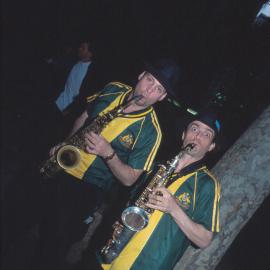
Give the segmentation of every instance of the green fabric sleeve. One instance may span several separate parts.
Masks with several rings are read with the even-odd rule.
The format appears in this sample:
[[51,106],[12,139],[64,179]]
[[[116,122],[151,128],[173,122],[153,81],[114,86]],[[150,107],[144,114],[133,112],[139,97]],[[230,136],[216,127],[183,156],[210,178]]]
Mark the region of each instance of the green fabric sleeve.
[[144,169],[146,163],[149,158],[151,158],[151,154],[155,156],[157,152],[155,148],[157,148],[156,144],[157,138],[157,133],[155,129],[150,127],[145,126],[145,127],[142,128],[142,131],[138,138],[136,143],[129,157],[128,164],[135,169]]
[[215,201],[215,197],[216,193],[215,188],[215,182],[207,175],[204,176],[198,179],[198,189],[195,208],[193,215],[193,220],[198,223],[203,225],[207,230],[212,231],[213,214],[214,216],[218,206],[216,201],[216,204]]

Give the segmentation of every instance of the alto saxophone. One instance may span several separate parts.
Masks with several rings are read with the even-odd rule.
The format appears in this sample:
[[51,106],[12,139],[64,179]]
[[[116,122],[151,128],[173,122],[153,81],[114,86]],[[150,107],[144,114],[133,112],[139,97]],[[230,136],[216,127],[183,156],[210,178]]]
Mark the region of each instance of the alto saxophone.
[[118,106],[111,110],[106,113],[102,113],[95,118],[89,125],[81,129],[70,138],[68,140],[64,141],[64,145],[58,149],[54,155],[44,162],[40,169],[41,173],[45,179],[53,177],[56,173],[62,170],[75,168],[79,165],[81,158],[79,149],[84,150],[86,146],[85,144],[84,135],[91,131],[99,135],[105,127],[115,118],[119,116],[124,110],[126,108],[133,102],[140,99],[141,97],[139,94],[138,96],[134,96],[126,103]]
[[160,165],[160,167],[147,186],[136,201],[135,206],[131,206],[125,209],[122,213],[121,218],[122,222],[117,221],[113,226],[114,231],[112,237],[102,249],[100,253],[102,261],[105,263],[111,263],[118,255],[126,245],[134,234],[139,231],[146,227],[148,223],[150,215],[154,212],[154,209],[150,208],[145,205],[148,201],[148,196],[152,193],[153,189],[158,187],[165,186],[170,178],[183,154],[193,149],[194,144],[189,144],[182,148],[179,154],[174,157],[171,161],[167,161],[167,165]]

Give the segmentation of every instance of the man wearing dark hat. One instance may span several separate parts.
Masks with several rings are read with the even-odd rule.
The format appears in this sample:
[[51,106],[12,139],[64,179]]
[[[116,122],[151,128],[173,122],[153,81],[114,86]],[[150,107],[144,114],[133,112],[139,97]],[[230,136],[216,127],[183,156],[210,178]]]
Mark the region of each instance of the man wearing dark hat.
[[[172,93],[176,85],[178,73],[178,67],[169,60],[155,65],[146,65],[144,71],[139,76],[135,88],[119,82],[108,83],[103,90],[87,99],[90,107],[75,121],[73,129],[69,137],[73,136],[78,130],[85,127],[97,116],[107,112],[122,104],[126,104],[134,97],[139,97],[131,102],[120,115],[107,124],[99,135],[91,131],[85,134],[85,141],[86,147],[81,155],[81,159],[78,166],[73,169],[67,169],[50,181],[55,189],[58,184],[56,202],[52,203],[52,197],[47,205],[52,205],[49,218],[51,222],[55,222],[55,239],[60,245],[59,250],[63,253],[58,256],[63,256],[71,242],[79,239],[86,232],[87,226],[81,230],[80,228],[91,214],[104,202],[107,197],[112,197],[110,193],[115,193],[122,186],[131,186],[136,181],[143,171],[149,171],[161,142],[162,135],[156,114],[152,105],[164,99],[168,93]],[[50,155],[54,155],[59,147],[66,143],[61,143],[50,150]],[[54,211],[55,216],[51,215]]]
[[182,256],[187,247],[191,244],[200,248],[205,248],[210,244],[214,233],[219,231],[219,210],[220,184],[209,171],[204,163],[204,159],[207,153],[213,150],[215,146],[215,139],[219,136],[220,128],[220,124],[215,115],[208,113],[202,113],[194,117],[189,122],[182,136],[183,141],[182,148],[182,155],[173,173],[169,178],[166,187],[155,188],[149,196],[149,200],[146,206],[156,210],[150,215],[148,224],[145,228],[134,235],[115,260],[110,264],[102,264],[102,269],[119,270],[148,270],[152,269],[159,270],[168,270],[172,269]]

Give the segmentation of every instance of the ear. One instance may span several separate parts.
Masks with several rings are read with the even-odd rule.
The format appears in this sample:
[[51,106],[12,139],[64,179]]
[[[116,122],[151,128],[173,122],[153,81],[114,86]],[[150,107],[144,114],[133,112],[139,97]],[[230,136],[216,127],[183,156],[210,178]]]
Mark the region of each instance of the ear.
[[213,141],[210,146],[209,145],[209,149],[208,152],[212,151],[215,147],[215,143]]
[[138,80],[141,80],[144,75],[145,75],[146,71],[144,71],[138,76]]
[[158,101],[162,101],[167,95],[167,92],[165,92],[158,100]]
[[183,131],[182,136],[182,141],[184,141],[185,133],[185,131]]

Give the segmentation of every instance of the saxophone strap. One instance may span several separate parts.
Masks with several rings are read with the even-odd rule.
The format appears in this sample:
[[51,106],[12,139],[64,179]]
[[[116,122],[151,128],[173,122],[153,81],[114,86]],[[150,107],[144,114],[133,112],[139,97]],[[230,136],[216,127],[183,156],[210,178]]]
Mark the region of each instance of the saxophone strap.
[[170,185],[179,178],[190,173],[195,171],[199,171],[206,168],[205,163],[203,160],[199,160],[183,168],[180,172],[176,173],[174,173],[170,176],[168,181],[166,185],[167,188]]

